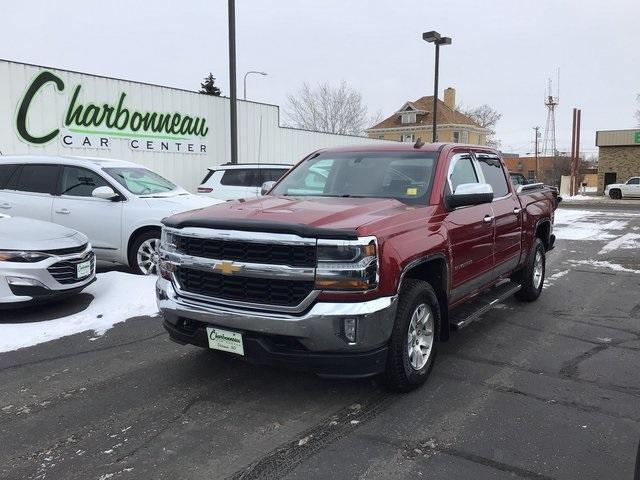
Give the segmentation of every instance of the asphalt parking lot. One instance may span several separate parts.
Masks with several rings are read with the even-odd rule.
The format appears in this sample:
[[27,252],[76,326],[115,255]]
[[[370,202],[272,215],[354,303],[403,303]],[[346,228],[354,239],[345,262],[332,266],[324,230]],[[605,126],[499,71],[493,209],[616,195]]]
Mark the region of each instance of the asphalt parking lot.
[[[527,305],[509,299],[442,345],[432,376],[424,387],[407,395],[388,394],[372,380],[340,381],[244,363],[238,359],[170,342],[156,316],[139,316],[115,325],[100,336],[88,330],[44,343],[0,354],[0,479],[234,479],[417,478],[446,479],[632,479],[640,430],[640,207],[614,208],[579,206],[562,209],[565,224],[558,221],[558,247],[548,256],[546,288],[538,301]],[[3,313],[1,327],[19,322],[39,323],[85,309],[93,300],[86,294],[66,303],[24,312]]]

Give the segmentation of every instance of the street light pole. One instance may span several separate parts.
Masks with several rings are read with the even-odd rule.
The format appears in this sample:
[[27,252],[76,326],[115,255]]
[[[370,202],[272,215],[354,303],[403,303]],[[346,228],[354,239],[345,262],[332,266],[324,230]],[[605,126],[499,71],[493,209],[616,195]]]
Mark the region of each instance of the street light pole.
[[453,42],[450,37],[442,37],[441,34],[436,31],[423,32],[423,39],[429,43],[434,43],[435,47],[435,57],[434,80],[434,89],[432,115],[432,142],[437,142],[437,111],[438,91],[439,69],[439,51],[440,45],[449,45]]
[[230,89],[230,137],[231,155],[230,162],[233,164],[238,164],[237,126],[237,103],[236,80],[236,56],[235,33],[235,0],[228,0],[228,18],[229,50],[229,67]]
[[243,99],[246,100],[246,84],[247,76],[250,74],[258,74],[263,76],[267,76],[267,73],[258,71],[249,71],[245,73],[243,81]]

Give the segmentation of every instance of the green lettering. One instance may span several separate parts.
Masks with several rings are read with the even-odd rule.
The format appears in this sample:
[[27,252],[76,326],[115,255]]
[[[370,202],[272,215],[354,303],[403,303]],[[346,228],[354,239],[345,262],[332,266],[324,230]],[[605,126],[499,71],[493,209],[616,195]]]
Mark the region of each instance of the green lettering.
[[27,116],[30,105],[34,97],[41,88],[49,82],[53,82],[58,91],[63,91],[65,87],[64,82],[58,77],[52,73],[45,71],[37,76],[28,88],[18,109],[16,120],[16,128],[18,133],[25,141],[36,144],[43,144],[48,142],[58,135],[60,129],[55,129],[45,135],[38,137],[30,134],[27,129]]

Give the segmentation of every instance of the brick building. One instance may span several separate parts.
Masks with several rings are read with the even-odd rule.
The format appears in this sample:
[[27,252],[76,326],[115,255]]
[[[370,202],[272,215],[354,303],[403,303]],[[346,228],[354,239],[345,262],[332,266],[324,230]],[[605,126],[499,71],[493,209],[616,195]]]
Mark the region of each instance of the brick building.
[[529,179],[540,181],[550,185],[559,186],[561,177],[570,173],[570,158],[566,156],[545,157],[540,155],[538,158],[538,167],[536,172],[536,158],[533,156],[522,156],[518,157],[503,157],[510,172],[518,173],[522,174]]
[[[419,137],[425,142],[431,142],[432,138],[433,106],[433,96],[425,96],[413,101],[408,101],[396,112],[379,123],[366,130],[369,137],[378,139],[413,142]],[[455,109],[455,89],[448,87],[444,92],[444,101],[438,100],[436,124],[437,128],[437,141],[482,145],[486,145],[487,129],[481,127],[470,118]]]
[[614,183],[623,183],[631,177],[636,176],[640,176],[640,129],[633,129],[629,130],[596,131],[596,144],[599,148],[598,173],[598,194],[603,194],[606,185]]

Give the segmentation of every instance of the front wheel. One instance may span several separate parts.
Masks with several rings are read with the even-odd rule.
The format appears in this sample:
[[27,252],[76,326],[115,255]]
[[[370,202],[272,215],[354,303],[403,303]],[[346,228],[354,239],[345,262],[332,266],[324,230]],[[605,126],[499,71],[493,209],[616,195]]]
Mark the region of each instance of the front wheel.
[[611,199],[616,199],[614,200],[622,199],[622,195],[621,190],[617,189],[613,189],[612,191],[611,189],[609,195]]
[[430,284],[420,280],[410,279],[405,281],[401,291],[394,326],[389,344],[386,369],[384,375],[386,386],[393,391],[405,392],[415,389],[426,381],[433,366],[436,356],[441,317],[440,308],[436,294]]
[[129,253],[129,264],[132,271],[137,274],[144,275],[157,274],[158,263],[159,259],[160,231],[153,230],[149,230],[138,235],[131,243],[131,247]]
[[540,238],[536,238],[533,244],[526,264],[520,272],[518,272],[517,279],[521,284],[522,288],[515,295],[518,300],[531,302],[535,300],[540,296],[543,286],[546,268],[546,257],[544,244]]

